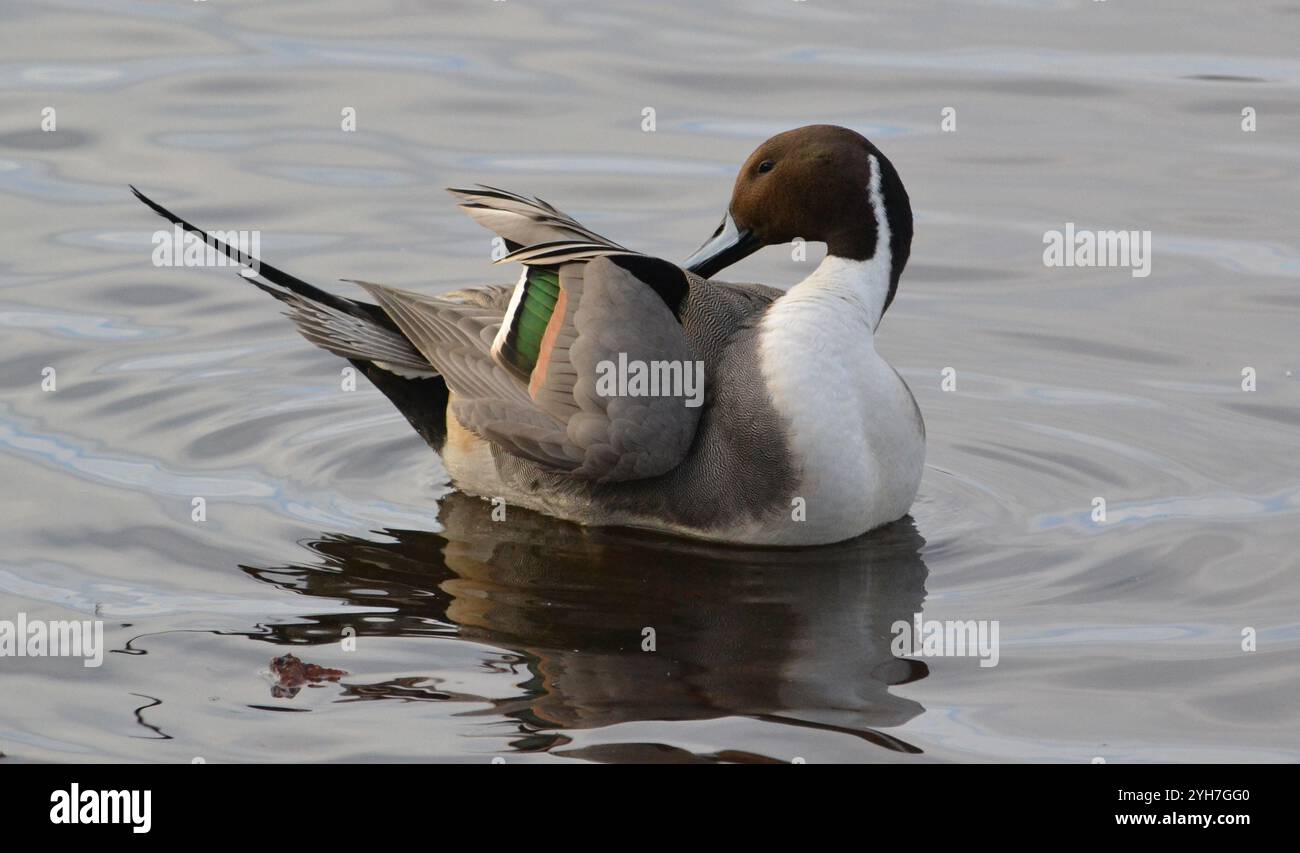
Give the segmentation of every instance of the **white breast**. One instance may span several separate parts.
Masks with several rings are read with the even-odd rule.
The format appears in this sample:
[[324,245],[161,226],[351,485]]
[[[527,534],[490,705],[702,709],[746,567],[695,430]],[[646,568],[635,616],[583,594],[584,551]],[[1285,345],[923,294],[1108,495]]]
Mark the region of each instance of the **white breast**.
[[924,429],[914,400],[906,384],[874,348],[874,331],[879,323],[890,284],[889,228],[879,200],[878,165],[873,161],[872,192],[879,236],[875,257],[861,262],[828,256],[811,275],[774,303],[761,324],[760,343],[761,368],[774,404],[790,425],[788,438],[798,478],[796,494],[806,501],[806,521],[783,529],[783,540],[793,531],[799,542],[836,542],[905,516],[916,495],[924,462]]
[[806,520],[793,528],[800,541],[823,542],[848,538],[906,515],[916,494],[924,459],[924,432],[912,395],[901,378],[876,351],[866,305],[837,285],[855,271],[844,265],[873,263],[828,258],[813,275],[775,303],[763,320],[760,347],[763,373],[775,407],[790,425],[788,439],[798,478],[796,494],[806,501]]

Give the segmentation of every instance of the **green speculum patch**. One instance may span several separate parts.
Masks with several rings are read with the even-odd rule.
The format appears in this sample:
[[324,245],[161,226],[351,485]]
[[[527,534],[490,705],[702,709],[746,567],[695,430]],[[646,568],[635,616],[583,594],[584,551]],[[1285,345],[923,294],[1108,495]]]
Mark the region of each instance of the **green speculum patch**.
[[511,350],[508,354],[513,364],[524,372],[531,372],[538,360],[542,341],[559,297],[560,289],[557,270],[545,267],[530,267],[509,341]]

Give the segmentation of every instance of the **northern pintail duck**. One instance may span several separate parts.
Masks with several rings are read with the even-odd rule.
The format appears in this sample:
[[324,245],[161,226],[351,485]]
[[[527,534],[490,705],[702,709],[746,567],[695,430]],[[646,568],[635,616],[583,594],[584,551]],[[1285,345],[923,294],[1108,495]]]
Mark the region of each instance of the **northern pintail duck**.
[[[540,199],[486,187],[450,190],[470,217],[502,237],[511,252],[499,261],[523,264],[519,281],[433,296],[359,281],[374,303],[335,296],[258,260],[254,283],[286,304],[289,314],[307,340],[350,361],[383,391],[442,458],[455,486],[464,491],[587,524],[634,526],[724,542],[809,546],[848,539],[906,515],[919,488],[925,447],[922,417],[907,384],[874,348],[874,335],[894,296],[910,250],[912,220],[908,194],[891,162],[869,140],[846,128],[818,124],[775,135],[752,153],[740,170],[726,215],[712,238],[681,265],[630,250],[595,233]],[[827,255],[811,274],[785,292],[765,285],[717,282],[708,277],[762,247],[798,239],[827,244]],[[144,204],[191,233],[205,233],[135,191]],[[253,262],[237,249],[204,237],[239,262]],[[692,376],[702,376],[703,390],[691,387]]]

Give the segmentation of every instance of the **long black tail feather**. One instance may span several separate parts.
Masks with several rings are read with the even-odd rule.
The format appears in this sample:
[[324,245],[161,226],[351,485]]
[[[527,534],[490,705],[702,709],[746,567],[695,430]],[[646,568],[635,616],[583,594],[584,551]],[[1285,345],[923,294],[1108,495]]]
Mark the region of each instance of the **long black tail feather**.
[[[392,330],[397,330],[397,326],[379,306],[361,302],[334,295],[256,258],[216,238],[149,198],[132,185],[130,189],[137,198],[157,214],[188,232],[201,237],[210,245],[217,249],[233,261],[256,269],[258,276],[270,283],[304,297],[378,324]],[[272,295],[277,295],[275,291],[257,282],[251,282]]]
[[[282,301],[291,301],[290,292],[375,324],[405,337],[398,326],[379,306],[334,295],[247,254],[216,238],[147,197],[135,187],[130,186],[135,197],[159,215],[188,232],[199,236],[230,259],[255,270],[266,283],[242,276],[253,285]],[[440,375],[421,378],[403,377],[362,359],[347,359],[384,394],[405,417],[418,434],[436,451],[441,451],[446,439],[446,412],[449,392],[445,381]]]

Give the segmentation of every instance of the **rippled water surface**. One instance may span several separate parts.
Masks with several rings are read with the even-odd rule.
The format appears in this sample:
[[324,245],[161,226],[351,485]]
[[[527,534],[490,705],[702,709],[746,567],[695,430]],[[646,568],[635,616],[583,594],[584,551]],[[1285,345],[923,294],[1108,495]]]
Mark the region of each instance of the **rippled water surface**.
[[[1300,236],[1300,4],[1284,2],[757,2],[156,2],[0,2],[0,619],[104,619],[109,653],[98,670],[71,659],[0,658],[0,751],[8,761],[456,760],[557,761],[1291,761],[1300,756]],[[739,162],[768,134],[813,121],[849,124],[874,139],[900,169],[917,215],[912,259],[877,344],[912,386],[929,428],[928,468],[911,519],[851,543],[813,550],[728,550],[620,531],[586,530],[514,509],[502,525],[483,501],[448,492],[439,461],[371,385],[341,391],[339,361],[302,340],[270,300],[229,271],[155,268],[149,258],[156,220],[127,193],[131,182],[207,227],[261,229],[264,258],[326,288],[354,276],[431,293],[513,277],[487,265],[491,237],[457,212],[441,187],[481,181],[543,196],[617,241],[676,260],[691,252],[715,227]],[[1042,234],[1070,222],[1082,228],[1151,230],[1153,271],[1043,267]],[[926,619],[999,621],[999,661],[894,656],[891,625],[918,612]],[[727,277],[792,284],[812,268],[771,247]],[[288,654],[346,674],[285,685],[271,660]],[[206,498],[207,522],[191,520],[193,497]],[[357,131],[340,130],[343,108],[356,109]],[[943,108],[955,108],[956,132],[940,131]],[[56,109],[56,131],[41,131],[43,108]],[[656,629],[657,651],[642,651],[643,628]],[[57,391],[41,390],[45,367],[56,369]],[[655,109],[656,132],[642,131],[643,108]]]

